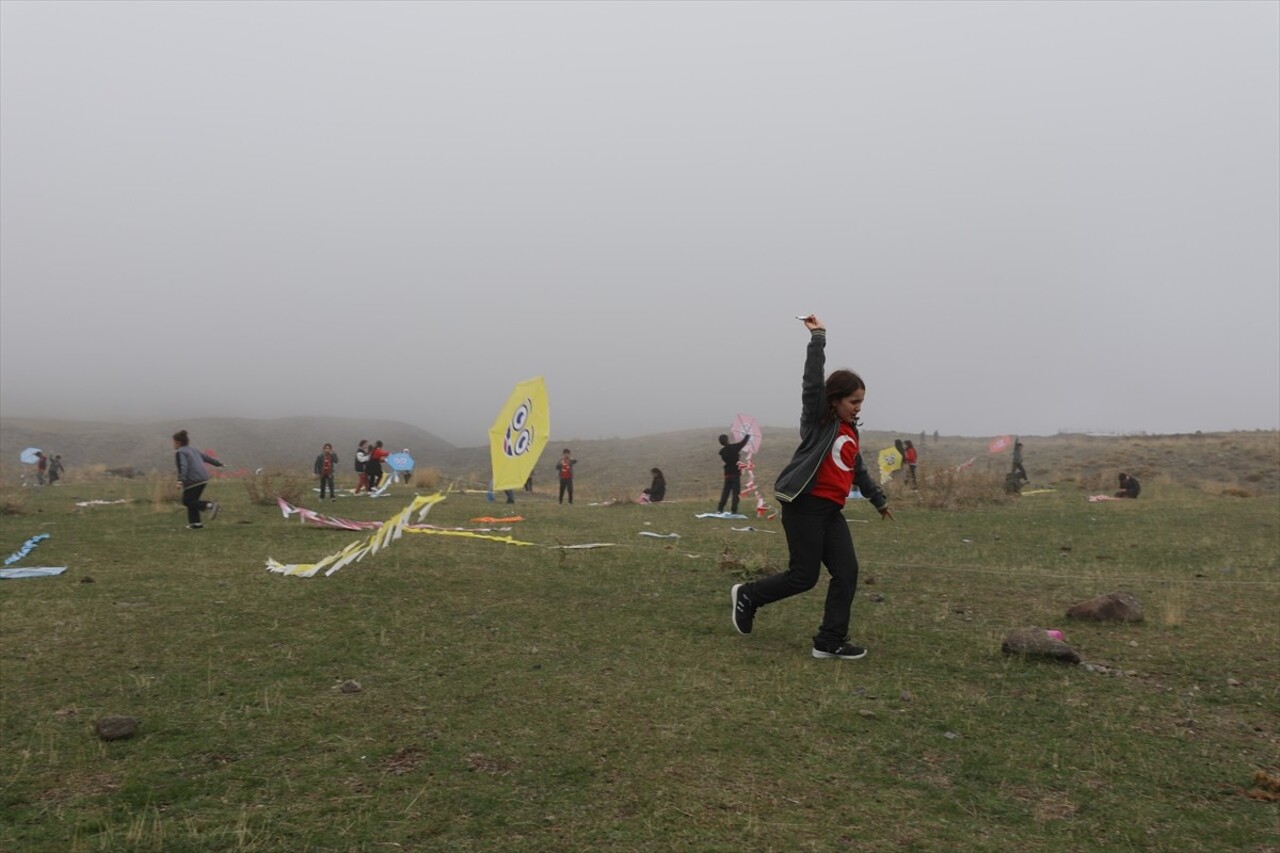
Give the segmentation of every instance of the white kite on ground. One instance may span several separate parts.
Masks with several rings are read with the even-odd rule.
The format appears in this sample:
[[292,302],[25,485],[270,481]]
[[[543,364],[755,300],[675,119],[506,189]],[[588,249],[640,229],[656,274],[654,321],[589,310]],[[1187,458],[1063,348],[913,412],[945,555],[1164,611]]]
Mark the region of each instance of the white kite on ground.
[[61,574],[66,571],[67,567],[64,566],[60,567],[46,567],[8,568],[0,569],[0,579],[15,579],[54,576]]

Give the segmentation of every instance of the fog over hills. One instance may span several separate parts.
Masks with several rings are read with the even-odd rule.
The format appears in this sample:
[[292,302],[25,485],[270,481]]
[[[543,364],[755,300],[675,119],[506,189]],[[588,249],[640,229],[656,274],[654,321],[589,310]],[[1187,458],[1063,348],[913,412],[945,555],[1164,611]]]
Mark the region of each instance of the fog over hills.
[[294,468],[308,466],[326,442],[333,444],[344,466],[351,461],[352,452],[360,439],[381,440],[392,452],[407,448],[418,458],[455,450],[453,445],[426,430],[396,421],[331,417],[326,416],[271,419],[229,418],[193,418],[178,422],[112,423],[0,418],[0,459],[7,468],[26,447],[38,447],[62,455],[67,466],[103,464],[110,468],[132,467],[146,471],[172,465],[172,433],[187,428],[193,445],[216,455],[232,468],[273,466]]
[[[7,483],[32,469],[19,463],[20,451],[32,445],[63,456],[69,472],[94,466],[168,473],[173,465],[171,434],[186,427],[195,446],[213,451],[233,469],[269,467],[307,474],[325,441],[333,444],[340,458],[339,483],[353,479],[353,451],[359,439],[380,440],[393,451],[408,447],[421,467],[437,469],[444,482],[466,487],[483,487],[491,474],[487,442],[460,448],[419,427],[395,421],[328,417],[294,417],[277,419],[195,418],[172,422],[118,423],[0,418],[0,472]],[[1153,484],[1165,479],[1212,490],[1231,485],[1255,495],[1280,493],[1280,433],[1271,431],[1167,435],[1095,436],[1075,434],[1024,437],[1027,468],[1033,480],[1044,483],[1060,478],[1088,480],[1093,485],[1107,486],[1124,469]],[[576,480],[579,492],[588,499],[635,496],[649,481],[650,467],[664,470],[671,499],[704,499],[718,495],[721,483],[717,437],[726,427],[712,426],[626,438],[584,439],[553,437],[534,471],[535,487],[554,491],[554,465],[562,449],[569,448],[577,459]],[[988,453],[989,436],[957,436],[862,430],[863,455],[872,466],[878,449],[891,446],[896,438],[915,439],[921,454],[922,471],[936,471],[973,460],[976,471],[999,473],[1009,469],[1009,453]],[[763,446],[754,461],[759,481],[770,485],[799,441],[797,428],[765,426]]]

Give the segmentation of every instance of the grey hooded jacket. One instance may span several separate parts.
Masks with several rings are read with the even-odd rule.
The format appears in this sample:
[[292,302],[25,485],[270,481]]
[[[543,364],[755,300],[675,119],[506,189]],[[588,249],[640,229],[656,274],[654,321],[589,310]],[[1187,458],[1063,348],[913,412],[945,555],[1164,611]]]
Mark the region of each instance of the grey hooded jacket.
[[[811,489],[822,461],[831,448],[839,426],[833,417],[828,423],[821,422],[825,412],[825,330],[812,330],[807,350],[802,383],[802,410],[800,424],[801,443],[775,482],[775,496],[780,502],[788,503]],[[868,472],[859,453],[855,460],[853,481],[861,493],[880,511],[888,505],[887,498]]]

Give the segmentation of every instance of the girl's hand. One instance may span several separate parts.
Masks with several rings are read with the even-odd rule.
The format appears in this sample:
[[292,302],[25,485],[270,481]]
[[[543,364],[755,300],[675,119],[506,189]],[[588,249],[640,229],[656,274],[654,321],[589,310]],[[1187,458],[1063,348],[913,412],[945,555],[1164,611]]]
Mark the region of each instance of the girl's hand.
[[820,330],[825,330],[824,326],[818,318],[814,315],[811,314],[806,317],[801,318],[806,328],[811,331]]
[[884,520],[894,520],[894,517],[890,509],[887,506],[879,510],[882,522]]

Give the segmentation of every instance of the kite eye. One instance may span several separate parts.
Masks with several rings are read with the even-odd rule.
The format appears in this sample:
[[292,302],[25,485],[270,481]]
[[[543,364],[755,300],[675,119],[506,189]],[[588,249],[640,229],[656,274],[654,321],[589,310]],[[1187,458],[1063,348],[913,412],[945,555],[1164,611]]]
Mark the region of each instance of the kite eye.
[[512,416],[511,428],[516,431],[522,430],[530,415],[530,411],[531,401],[527,400],[519,406]]

